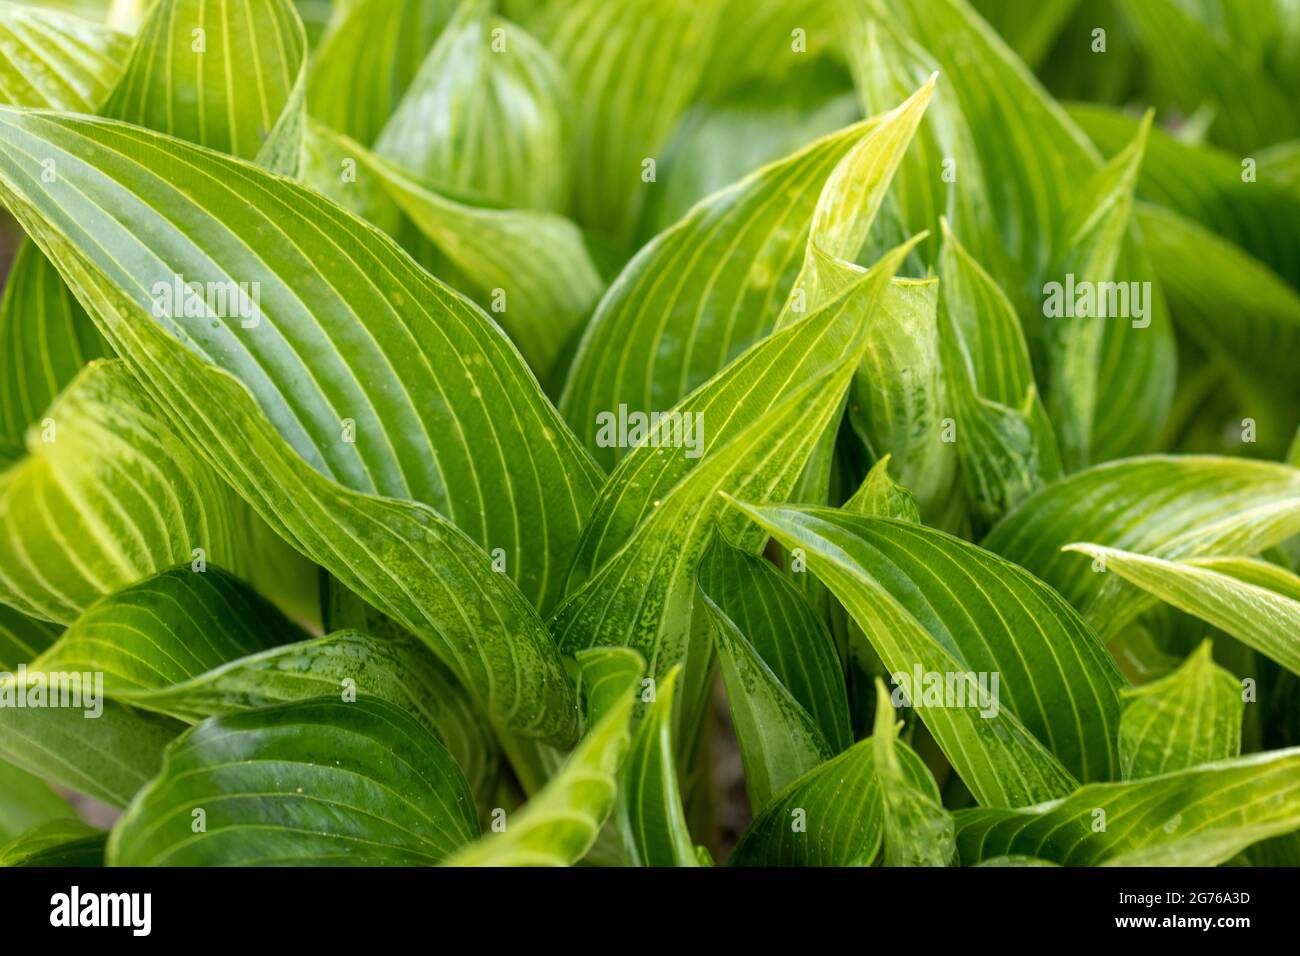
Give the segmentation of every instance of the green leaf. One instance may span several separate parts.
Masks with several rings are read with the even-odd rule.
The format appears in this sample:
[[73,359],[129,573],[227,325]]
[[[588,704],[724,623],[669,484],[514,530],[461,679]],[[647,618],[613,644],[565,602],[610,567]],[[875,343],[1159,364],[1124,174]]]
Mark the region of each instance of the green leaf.
[[954,424],[962,430],[956,445],[967,495],[981,527],[992,523],[1038,487],[1059,477],[1061,468],[1054,430],[1037,390],[1026,340],[1013,305],[993,279],[959,242],[943,219],[943,245],[939,261],[939,313],[941,346]]
[[[721,7],[688,0],[628,0],[613,8],[603,0],[579,0],[550,8],[536,26],[555,59],[566,69],[574,95],[574,182],[583,186],[574,193],[578,222],[620,241],[628,238],[646,194],[656,183],[643,181],[644,160],[655,160],[680,116],[695,95],[708,62]],[[652,99],[643,95],[653,89]]]
[[1063,865],[1208,866],[1222,863],[1253,842],[1300,828],[1300,750],[1289,749],[1237,758],[1136,781],[1085,786],[1063,800],[1019,810],[978,809],[957,811],[957,841],[963,865],[1008,854],[1037,857]]
[[10,105],[40,107],[86,113],[93,113],[107,97],[121,74],[133,40],[129,35],[79,18],[52,11],[34,9],[27,4],[5,2],[0,5],[0,45],[5,51],[5,62],[0,71],[0,101]]
[[[889,81],[938,69],[942,72],[946,89],[933,108],[918,139],[922,147],[900,174],[901,201],[909,229],[935,228],[937,216],[945,213],[962,241],[1007,295],[1024,323],[1036,360],[1042,361],[1043,288],[1051,267],[1069,255],[1069,217],[1082,188],[1102,165],[1096,149],[993,31],[961,0],[874,0],[859,7],[880,40],[876,48],[860,42],[850,49],[858,77],[892,69]],[[1150,326],[1136,329],[1122,322],[1106,323],[1097,352],[1097,393],[1108,398],[1097,406],[1091,432],[1092,455],[1098,459],[1145,451],[1161,426],[1173,396],[1175,344],[1157,283],[1151,282]],[[1124,245],[1115,273],[1123,277],[1151,275],[1131,237]],[[889,87],[858,79],[870,102]],[[1141,417],[1126,413],[1133,406],[1145,409]]]
[[[867,738],[810,771],[777,795],[744,833],[728,863],[732,866],[868,866],[877,857],[881,846],[883,830],[881,785],[877,775],[875,741]],[[900,742],[895,749],[906,778],[914,787],[930,776],[927,768],[911,748]]]
[[[858,255],[874,214],[934,88],[930,81],[892,113],[843,129],[759,170],[699,203],[679,222],[647,244],[627,266],[600,303],[580,343],[560,402],[566,417],[603,465],[612,466],[626,453],[607,436],[603,421],[626,410],[646,414],[672,406],[781,324],[816,313],[835,296],[819,284],[820,273]],[[846,265],[838,283],[857,283],[861,278]]]
[[974,0],[972,5],[1031,69],[1037,69],[1051,49],[1053,42],[1074,11],[1080,4],[1080,0],[1046,0],[1024,8],[998,0]]
[[[140,713],[93,694],[95,700],[82,699],[82,708],[35,708],[16,706],[21,692],[14,677],[0,680],[0,750],[0,758],[40,776],[118,807],[125,806],[134,794],[157,773],[162,761],[163,748],[183,730],[183,725],[164,717]],[[82,674],[84,693],[91,693]],[[103,708],[98,717],[88,717]],[[15,695],[12,705],[8,696]]]
[[[301,76],[305,54],[298,16],[285,0],[245,0],[238,10],[208,7],[200,0],[165,0],[154,5],[133,47],[121,81],[100,109],[104,115],[184,137],[191,141],[258,160],[277,170],[292,173],[298,169],[301,134]],[[44,255],[26,243],[13,265],[0,309],[0,336],[10,344],[6,375],[0,391],[0,421],[5,439],[16,442],[88,360],[115,354]],[[40,51],[43,58],[66,55],[65,47],[57,43]],[[41,176],[58,176],[57,159],[50,156]],[[54,103],[19,101],[18,105],[58,106]],[[241,64],[238,81],[229,75],[237,62]],[[251,62],[253,78],[242,68]],[[72,108],[93,113],[89,105]],[[115,61],[113,77],[123,68]]]
[[780,681],[735,623],[705,594],[702,601],[712,623],[726,689],[728,704],[743,763],[745,784],[753,812],[760,813],[768,806],[775,794],[800,777],[832,757],[834,753],[811,715]]
[[[791,295],[786,301],[778,327],[820,308],[847,287],[859,281],[862,269],[855,261],[862,255],[877,215],[926,110],[933,97],[938,74],[932,74],[900,104],[880,117],[867,135],[857,140],[844,158],[832,170],[818,198],[813,214],[802,266]],[[914,241],[920,243],[927,238],[926,230],[920,230]],[[879,248],[887,251],[889,243],[882,243]]]
[[409,638],[375,638],[353,631],[339,631],[323,637],[277,647],[234,660],[185,681],[132,695],[129,699],[136,706],[166,713],[190,722],[318,696],[341,697],[353,687],[357,697],[373,697],[390,702],[412,716],[449,749],[476,795],[491,794],[498,775],[496,744],[464,693],[422,645]]
[[[926,55],[920,69],[941,71],[946,89],[952,91],[954,107],[935,117],[959,111],[969,129],[977,166],[971,170],[956,154],[958,183],[970,177],[987,195],[994,217],[968,221],[950,212],[947,217],[1020,310],[1036,309],[1043,280],[1074,195],[1100,164],[1095,149],[996,34],[966,3],[952,0],[873,0],[858,9],[877,24],[881,44],[904,61],[919,48]],[[1006,258],[998,263],[987,261],[981,227],[995,223]],[[939,135],[939,142],[962,143],[960,134]],[[933,181],[936,173],[931,167],[925,181]]]
[[307,78],[307,105],[312,118],[366,146],[371,146],[416,75],[428,51],[457,8],[454,0],[360,0],[349,4],[340,22],[331,28],[313,54]]
[[[809,566],[832,591],[869,638],[904,697],[909,700],[973,794],[984,805],[1018,806],[1070,792],[1074,776],[1087,780],[1113,778],[1117,769],[1115,738],[1122,678],[1094,633],[1056,593],[1023,570],[983,550],[937,531],[897,520],[865,517],[831,509],[733,504],[774,535],[783,546],[804,548]],[[924,690],[934,680],[953,689],[953,700],[930,700]]]
[[1095,574],[1088,562],[1061,550],[1069,543],[1083,541],[1170,560],[1226,554],[1251,556],[1300,531],[1300,470],[1278,464],[1207,456],[1150,456],[1106,463],[1060,480],[1026,499],[989,532],[982,545],[1047,581],[1077,608],[1105,635],[1113,633],[1132,616],[1134,594],[1125,594],[1112,576]]
[[29,829],[57,818],[71,815],[71,807],[41,779],[4,761],[0,761],[0,845],[13,840]]
[[[939,228],[944,221],[952,222],[1005,282],[1011,273],[983,175],[973,133],[956,91],[944,76],[903,159],[882,210],[888,231],[902,235],[929,230],[933,236],[923,249],[922,261],[933,264],[938,250]],[[850,16],[845,19],[845,52],[864,111],[869,115],[879,112],[935,72],[934,59],[925,49],[878,21]],[[960,174],[961,188],[952,188]]]
[[[817,56],[789,76],[772,76],[770,68],[751,82],[728,88],[726,92],[695,103],[681,117],[657,164],[658,178],[644,205],[638,235],[648,240],[685,217],[700,200],[727,187],[765,165],[777,161],[857,121],[861,115],[842,68],[828,56]],[[756,13],[748,8],[740,18],[749,28]],[[893,103],[905,98],[909,90],[903,90]],[[802,54],[791,60],[808,60]]]
[[[389,699],[426,724],[453,755],[482,806],[496,787],[500,773],[500,748],[482,711],[449,669],[412,634],[332,580],[325,587],[322,618],[327,637],[246,659],[176,689],[177,698],[192,704],[202,698],[205,707],[260,706],[257,695],[268,694],[267,703],[310,696],[339,689],[341,680],[354,679],[359,690]],[[225,711],[210,708],[202,717]]]
[[630,722],[644,666],[639,654],[620,648],[598,648],[578,655],[588,703],[588,731],[551,780],[512,817],[506,820],[504,831],[490,833],[444,862],[449,866],[568,866],[580,861],[595,842],[601,827],[614,809],[620,772],[631,738]]
[[305,633],[236,578],[213,566],[200,574],[186,566],[166,571],[99,599],[68,627],[58,641],[31,664],[31,669],[52,672],[102,672],[107,698],[130,704],[149,699],[151,692],[188,680],[235,659],[280,644],[304,638]]
[[1213,232],[1176,213],[1155,206],[1140,206],[1137,212],[1151,260],[1165,286],[1180,329],[1210,354],[1228,359],[1246,378],[1293,399],[1300,391],[1287,356],[1300,346],[1300,293],[1259,260]]
[[[1142,218],[1136,215],[1119,253],[1115,273],[1131,282],[1141,280],[1138,290],[1144,301],[1141,318],[1103,322],[1098,352],[1097,395],[1091,429],[1091,460],[1099,461],[1145,453],[1156,445],[1174,398],[1178,367],[1178,356],[1171,313],[1159,275],[1148,257],[1145,235],[1138,230]],[[1145,409],[1142,415],[1130,414],[1135,407]],[[1149,291],[1144,283],[1151,277]]]
[[877,709],[875,728],[872,738],[878,782],[882,795],[884,859],[885,866],[950,866],[957,854],[954,836],[955,830],[953,818],[943,807],[938,788],[928,770],[923,768],[920,783],[909,777],[900,758],[901,745],[897,738],[898,728],[894,709],[883,681],[876,679]]
[[949,501],[956,460],[955,452],[944,438],[944,421],[948,413],[937,326],[938,281],[900,280],[891,285],[882,302],[881,314],[867,332],[867,350],[854,379],[848,407],[848,418],[874,459],[889,453],[902,481],[916,496],[922,513],[930,514]]
[[108,863],[115,866],[321,864],[366,866],[434,864],[474,837],[478,830],[472,797],[449,753],[412,717],[387,701],[360,698],[354,702],[317,698],[206,720],[169,746],[160,775],[139,794],[111,832],[107,852]]
[[[1171,0],[1153,0],[1136,4],[1117,5],[1140,39],[1152,73],[1160,86],[1188,115],[1205,105],[1213,109],[1211,137],[1233,150],[1249,150],[1296,134],[1300,127],[1290,96],[1254,60],[1222,25],[1197,18],[1196,4],[1184,4]],[[1250,16],[1259,17],[1262,11],[1254,11]],[[1234,4],[1223,4],[1229,10]]]
[[[563,649],[569,650],[601,644],[634,646],[649,659],[652,675],[661,676],[686,653],[696,563],[724,507],[714,492],[752,488],[756,496],[783,497],[791,491],[827,427],[836,418],[847,381],[865,346],[858,332],[873,313],[881,291],[910,246],[895,249],[869,272],[860,272],[839,296],[805,319],[764,340],[658,420],[653,433],[643,437],[606,484],[588,522],[569,579],[570,598],[555,612],[551,627]],[[664,444],[685,445],[681,453],[662,454]],[[752,533],[741,543],[755,549],[761,543]],[[694,422],[694,439],[685,431]]]
[[[1053,280],[1044,286],[1045,338],[1049,375],[1046,399],[1060,438],[1062,455],[1069,471],[1087,465],[1091,454],[1093,421],[1098,409],[1099,365],[1103,339],[1103,324],[1131,320],[1138,329],[1142,318],[1133,319],[1135,305],[1128,297],[1109,299],[1103,290],[1117,280],[1128,293],[1132,279],[1116,272],[1133,205],[1133,197],[1153,117],[1149,111],[1132,142],[1084,183],[1070,207],[1056,245],[1060,252],[1047,272]],[[1112,306],[1126,302],[1128,307],[1112,313]]]
[[68,624],[102,595],[110,594],[171,566],[201,559],[243,572],[251,555],[244,543],[244,516],[236,498],[187,446],[181,434],[120,361],[108,361],[86,366],[46,412],[46,420],[27,432],[27,455],[0,476],[0,598],[25,614]]
[[235,5],[214,5],[201,0],[163,0],[153,6],[141,27],[123,78],[102,110],[102,115],[142,126],[294,175],[299,163],[307,46],[301,20],[289,0],[245,0]]
[[[1297,246],[1300,212],[1300,195],[1270,175],[1263,153],[1246,158],[1208,145],[1190,146],[1157,127],[1150,131],[1137,188],[1139,198],[1195,222],[1241,248],[1294,285],[1300,284],[1300,250]],[[1113,108],[1090,104],[1071,104],[1069,114],[1107,156],[1117,154],[1137,132],[1138,124],[1133,118]],[[1259,160],[1253,168],[1246,160]]]
[[[389,241],[322,198],[253,167],[143,130],[100,121],[11,112],[0,118],[1,190],[115,346],[209,461],[277,532],[363,597],[429,643],[493,714],[526,733],[560,742],[571,739],[575,721],[570,692],[552,645],[528,600],[544,607],[561,586],[560,575],[598,476],[505,338],[480,311],[420,270]],[[260,281],[259,321],[248,329],[238,315],[201,322],[155,316],[145,289],[173,274],[214,282]],[[76,189],[36,187],[13,150],[19,146],[55,152],[70,169],[97,170]],[[137,190],[161,206],[201,180],[184,232],[162,227],[163,208],[125,200]],[[492,572],[486,548],[504,551],[507,575]],[[139,257],[108,256],[109,249],[140,251]],[[91,243],[83,229],[93,220],[97,239]]]
[[867,866],[878,853],[882,838],[882,800],[876,772],[873,742],[864,739],[835,758],[822,763],[775,795],[742,836],[729,861],[729,866]]
[[[605,287],[577,228],[570,220],[546,211],[488,208],[464,203],[437,192],[433,186],[413,179],[396,166],[343,137],[313,126],[308,137],[333,158],[325,175],[338,178],[340,156],[362,165],[358,187],[347,183],[344,189],[381,190],[452,265],[450,270],[434,267],[434,273],[448,272],[448,282],[481,304],[506,331],[541,379],[549,384],[560,370],[556,365]],[[359,201],[372,206],[378,201],[372,195]]]
[[1300,673],[1300,578],[1281,568],[1245,558],[1194,558],[1175,561],[1089,544],[1071,544],[1065,550],[1080,552],[1153,596],[1222,629],[1293,672]]
[[[651,675],[659,677],[685,658],[696,567],[716,522],[726,507],[716,493],[723,489],[758,497],[783,497],[793,487],[819,434],[827,427],[851,376],[853,362],[842,360],[777,403],[766,416],[726,441],[725,430],[720,443],[661,501],[656,501],[624,546],[557,610],[549,625],[561,649],[567,653],[598,645],[632,647],[647,658]],[[599,511],[589,526],[590,541],[605,543],[592,529],[600,530]],[[649,454],[624,459],[634,465],[649,459]],[[633,493],[645,491],[645,484],[629,489]],[[618,476],[609,484],[617,488]]]
[[871,516],[893,518],[919,524],[920,518],[915,498],[908,489],[895,482],[887,471],[891,455],[885,454],[870,470],[858,489],[843,506],[845,511]]
[[1125,779],[1137,779],[1190,768],[1199,764],[1239,756],[1244,708],[1241,685],[1230,673],[1216,665],[1211,658],[1212,643],[1207,639],[1175,672],[1155,682],[1127,690],[1119,730],[1119,755]]
[[654,701],[637,730],[624,764],[618,789],[618,820],[626,856],[631,864],[639,866],[701,866],[686,821],[676,768],[673,729],[675,690],[680,669],[674,668],[658,686]]
[[492,15],[490,0],[467,0],[459,5],[375,143],[375,152],[419,179],[454,192],[510,207],[560,212],[567,206],[571,189],[570,133],[566,124],[570,95],[563,70],[540,43],[513,24]]
[[0,605],[0,670],[13,670],[20,663],[28,662],[56,641],[62,629],[54,624],[24,615],[8,606]]
[[[649,418],[639,433],[629,424],[626,437],[631,448],[607,480],[589,516],[569,576],[567,591],[571,594],[627,544],[635,531],[669,501],[698,495],[698,471],[725,449],[736,450],[740,434],[768,427],[777,403],[843,362],[860,360],[865,344],[862,333],[876,315],[889,279],[910,248],[909,244],[893,250],[870,271],[857,274],[844,292],[801,319],[758,343],[655,422]],[[607,411],[602,429],[616,445],[622,437],[621,413]],[[838,402],[821,411],[827,422],[838,417]],[[681,453],[662,454],[664,444],[683,446]]]
[[700,97],[710,97],[753,84],[764,78],[780,80],[792,86],[803,82],[801,70],[809,60],[836,53],[840,17],[837,5],[815,0],[719,0],[718,28],[714,34],[711,55],[699,88]]
[[0,368],[0,437],[13,444],[20,444],[28,427],[39,420],[58,395],[91,359],[111,357],[112,350],[49,262],[31,242],[24,242],[19,248],[7,278],[0,306],[0,341],[5,344]]
[[96,830],[76,819],[60,819],[32,828],[6,845],[0,845],[0,868],[13,867],[102,867],[107,833]]
[[[718,625],[718,636],[723,642],[723,673],[730,689],[741,692],[736,668],[745,664],[752,668],[751,679],[775,679],[777,690],[784,690],[820,732],[822,742],[834,754],[845,750],[852,742],[844,676],[832,636],[824,623],[789,579],[766,560],[734,547],[720,536],[715,536],[696,573],[700,588],[709,599],[712,620]],[[738,631],[740,639],[731,638]]]
[[602,465],[610,469],[628,450],[602,439],[602,420],[625,405],[629,411],[646,413],[671,407],[772,330],[801,266],[809,225],[827,177],[856,142],[874,130],[873,120],[824,137],[789,157],[767,166],[699,203],[682,220],[644,246],[601,300],[584,333],[559,402],[567,420]]

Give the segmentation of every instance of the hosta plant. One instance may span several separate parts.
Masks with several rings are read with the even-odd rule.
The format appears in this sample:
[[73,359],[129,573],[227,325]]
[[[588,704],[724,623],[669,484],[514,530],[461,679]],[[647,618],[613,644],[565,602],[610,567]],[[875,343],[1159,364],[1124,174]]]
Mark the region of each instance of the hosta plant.
[[7,865],[391,865],[886,866],[1300,863],[1300,341],[1300,47],[1292,3],[1144,0],[1051,3],[945,0],[250,0],[0,4],[0,192],[10,261],[0,314],[0,861]]

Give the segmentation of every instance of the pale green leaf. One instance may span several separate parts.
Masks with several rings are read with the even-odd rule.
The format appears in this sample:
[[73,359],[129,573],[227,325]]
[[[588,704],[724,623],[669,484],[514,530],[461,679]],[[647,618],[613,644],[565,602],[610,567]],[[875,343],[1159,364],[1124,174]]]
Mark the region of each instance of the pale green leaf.
[[[631,447],[607,480],[589,516],[569,577],[567,588],[572,593],[627,543],[639,526],[696,480],[693,474],[747,430],[766,428],[775,406],[792,392],[845,361],[859,361],[865,346],[864,332],[876,316],[889,280],[915,241],[890,251],[871,271],[856,273],[853,283],[840,296],[758,343],[658,419],[647,419],[635,430],[629,417],[625,436],[620,412],[606,411],[600,430],[616,445],[624,436]],[[817,411],[827,421],[839,420],[838,402]],[[823,436],[806,424],[799,427],[802,436],[817,441]]]
[[870,516],[893,518],[920,524],[920,518],[915,498],[908,489],[895,482],[888,472],[890,457],[887,453],[871,469],[859,488],[844,504],[844,510]]
[[982,545],[1047,581],[1104,633],[1114,633],[1132,616],[1134,594],[1126,594],[1114,575],[1097,574],[1086,560],[1061,550],[1068,544],[1083,541],[1169,560],[1219,555],[1253,555],[1300,531],[1300,470],[1275,463],[1206,456],[1151,456],[1105,463],[1060,480],[1023,501],[989,532]]
[[4,51],[4,62],[0,69],[0,101],[11,105],[41,107],[87,113],[95,112],[108,96],[122,72],[132,41],[128,34],[59,12],[34,9],[28,4],[0,2],[0,45]]
[[490,0],[462,0],[373,146],[376,153],[415,178],[455,193],[514,208],[559,212],[568,206],[571,170],[568,85],[561,68],[541,44],[512,23],[493,16]]
[[174,565],[201,560],[242,572],[247,566],[242,505],[185,442],[183,437],[120,361],[106,361],[85,368],[27,434],[27,456],[0,474],[0,598],[24,613],[59,623],[70,623],[94,601]]
[[[826,136],[792,155],[769,165],[700,202],[684,218],[643,247],[605,294],[585,330],[559,402],[567,420],[601,463],[612,468],[629,450],[607,440],[601,425],[607,415],[622,411],[646,414],[670,408],[773,329],[802,266],[812,218],[831,173],[857,143],[869,138],[879,122],[870,120]],[[805,315],[816,313],[816,305],[806,301]]]
[[654,700],[636,732],[621,773],[618,796],[618,821],[626,856],[634,866],[701,866],[691,839],[685,816],[677,773],[673,730],[675,691],[679,670],[674,669],[658,684]]
[[601,827],[614,809],[620,770],[630,743],[632,710],[640,689],[643,664],[638,654],[622,648],[601,648],[579,654],[588,703],[589,727],[577,746],[546,786],[529,800],[512,818],[507,818],[503,831],[490,833],[444,862],[448,866],[567,866],[578,862],[595,843]]
[[1119,755],[1125,779],[1137,779],[1190,768],[1194,765],[1239,756],[1244,708],[1242,686],[1231,674],[1214,663],[1211,656],[1212,644],[1207,639],[1173,673],[1157,681],[1127,690],[1119,730]]
[[1066,548],[1092,557],[1095,562],[1157,598],[1222,629],[1293,672],[1300,673],[1300,578],[1284,569],[1243,558],[1192,558],[1176,561],[1090,544],[1071,544]]
[[954,819],[942,805],[937,785],[926,768],[919,783],[909,777],[900,758],[896,713],[883,682],[877,679],[877,714],[872,739],[878,783],[882,794],[884,861],[885,866],[950,866],[956,858]]
[[957,844],[964,864],[1005,855],[1026,855],[1065,865],[1209,866],[1224,862],[1253,842],[1300,828],[1300,750],[1290,749],[1248,756],[1131,782],[1088,785],[1063,800],[1019,810],[982,809],[957,811]]
[[853,382],[848,405],[848,419],[874,459],[889,454],[901,481],[915,496],[922,514],[933,515],[949,501],[957,457],[951,442],[945,440],[945,421],[949,413],[940,349],[937,319],[938,281],[899,281],[892,284],[883,299],[879,315],[867,332],[867,349]]
[[343,18],[333,25],[313,54],[307,81],[307,105],[312,118],[366,146],[372,144],[406,92],[434,42],[456,9],[455,0],[361,0],[349,4]]

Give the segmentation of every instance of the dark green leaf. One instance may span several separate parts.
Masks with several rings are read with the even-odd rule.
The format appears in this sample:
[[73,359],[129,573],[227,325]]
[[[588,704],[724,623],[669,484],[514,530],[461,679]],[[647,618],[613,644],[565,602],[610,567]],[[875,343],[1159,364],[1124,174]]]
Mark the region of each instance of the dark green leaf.
[[134,801],[114,828],[106,851],[110,865],[259,865],[304,863],[366,866],[435,864],[478,833],[472,797],[450,755],[421,724],[397,707],[382,700],[360,698],[354,702],[317,698],[208,719],[169,746],[161,773]]

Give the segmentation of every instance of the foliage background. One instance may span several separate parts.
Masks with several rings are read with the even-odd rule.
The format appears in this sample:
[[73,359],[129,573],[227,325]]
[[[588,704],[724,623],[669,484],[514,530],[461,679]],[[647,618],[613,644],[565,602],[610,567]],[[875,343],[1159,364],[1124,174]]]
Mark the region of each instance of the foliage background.
[[[7,274],[0,323],[0,667],[104,672],[105,717],[0,707],[0,862],[155,863],[930,865],[1299,863],[1300,425],[1300,4],[1293,0],[307,0],[106,2],[0,3],[0,179]],[[919,699],[895,710],[886,680],[913,667],[942,674],[999,674],[1001,702],[992,719]],[[201,282],[259,281],[264,315],[158,313],[148,290],[180,274]],[[600,422],[621,407],[701,416],[706,452],[602,439]],[[1124,316],[1058,316],[1044,306],[1050,283],[1134,283]]]

